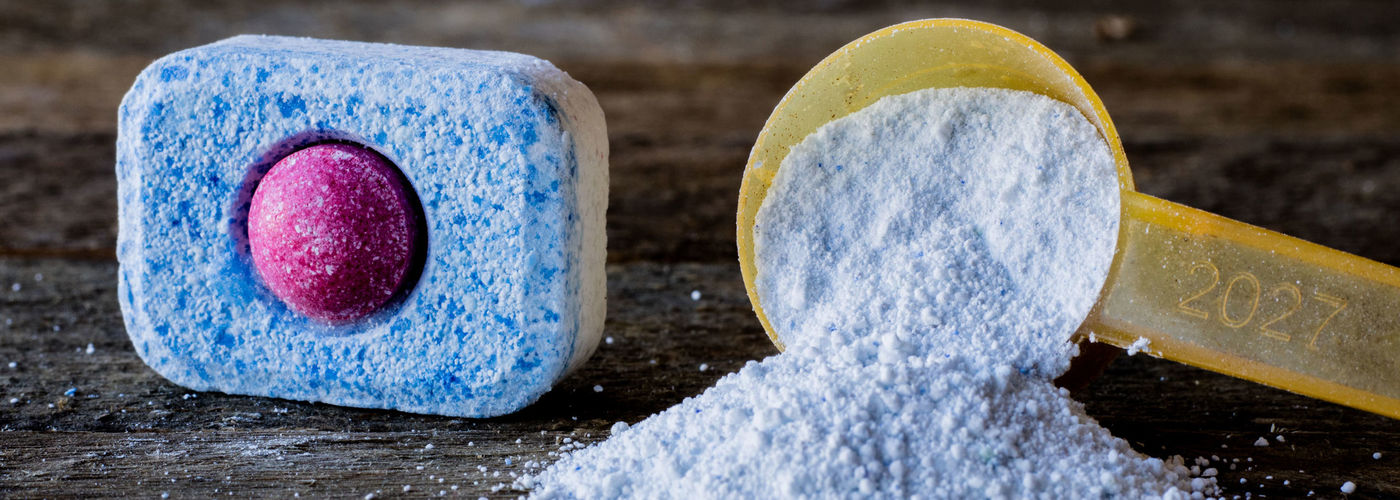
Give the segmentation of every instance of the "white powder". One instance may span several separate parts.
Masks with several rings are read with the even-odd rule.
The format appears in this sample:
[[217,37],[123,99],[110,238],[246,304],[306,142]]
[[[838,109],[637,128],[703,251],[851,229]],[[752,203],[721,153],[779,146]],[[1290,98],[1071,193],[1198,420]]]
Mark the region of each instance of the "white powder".
[[520,480],[540,497],[741,498],[805,497],[1048,498],[1185,496],[1215,493],[1215,478],[1194,478],[1180,458],[1167,461],[1142,456],[1101,427],[1049,380],[1065,370],[1076,348],[1066,341],[1091,308],[1111,262],[1117,232],[1118,200],[1113,158],[1093,127],[1070,106],[1033,94],[993,89],[941,89],[894,96],[821,128],[791,150],[775,179],[756,222],[757,286],[765,310],[788,350],[728,375],[704,393],[615,434],[603,443],[569,454],[539,476]]
[[1146,351],[1150,346],[1150,340],[1146,338],[1140,337],[1132,343],[1125,351],[1129,356],[1133,356],[1140,352]]
[[1072,107],[1038,95],[997,90],[960,88],[927,90],[888,98],[817,131],[789,152],[759,213],[755,233],[759,296],[770,321],[786,344],[839,329],[832,341],[845,342],[874,333],[897,335],[902,341],[948,352],[990,352],[1040,376],[1055,376],[1066,369],[1073,345],[1065,342],[1093,305],[1112,259],[1119,215],[1116,176],[1112,156],[1095,129]]

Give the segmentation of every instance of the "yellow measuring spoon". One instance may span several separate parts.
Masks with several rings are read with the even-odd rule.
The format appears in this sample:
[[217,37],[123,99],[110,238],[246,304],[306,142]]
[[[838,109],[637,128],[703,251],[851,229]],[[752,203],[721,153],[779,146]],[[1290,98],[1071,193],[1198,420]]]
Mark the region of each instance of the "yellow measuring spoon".
[[743,278],[754,309],[773,343],[783,347],[756,294],[753,231],[756,214],[788,149],[825,123],[850,114],[886,96],[939,87],[995,87],[1035,92],[1074,105],[1097,127],[1115,156],[1122,195],[1121,229],[1112,268],[1096,306],[1075,337],[1088,338],[1400,419],[1400,269],[1136,192],[1119,137],[1100,99],[1071,66],[1037,41],[997,25],[968,20],[932,19],[905,23],[876,31],[839,49],[808,72],[777,105],[756,142],[744,174],[737,215],[737,240]]

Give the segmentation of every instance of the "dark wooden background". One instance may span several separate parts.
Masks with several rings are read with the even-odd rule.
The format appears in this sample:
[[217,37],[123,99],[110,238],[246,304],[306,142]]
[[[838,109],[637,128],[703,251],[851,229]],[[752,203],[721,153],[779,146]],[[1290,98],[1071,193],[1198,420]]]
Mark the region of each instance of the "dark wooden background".
[[[851,39],[892,23],[927,17],[966,17],[996,22],[1038,38],[1077,66],[1105,99],[1125,142],[1141,190],[1392,264],[1400,262],[1400,3],[1385,0],[1114,3],[1052,0],[1040,5],[1013,0],[918,5],[902,2],[687,1],[664,7],[645,3],[521,1],[460,4],[354,1],[304,5],[264,1],[2,1],[0,5],[0,497],[114,496],[196,498],[214,496],[515,496],[510,475],[540,468],[565,441],[595,442],[617,421],[637,421],[699,392],[746,361],[775,353],[750,310],[739,276],[733,240],[737,191],[747,152],[774,103],[814,62]],[[239,33],[264,33],[519,51],[546,57],[594,89],[607,115],[612,150],[609,225],[609,309],[605,343],[587,366],[522,413],[489,420],[455,419],[188,391],[160,379],[133,354],[116,302],[114,154],[116,104],[139,70],[156,56]],[[1338,497],[1344,480],[1357,483],[1356,498],[1400,498],[1400,422],[1143,356],[1122,357],[1077,397],[1098,420],[1148,455],[1219,456],[1220,480],[1230,494],[1272,497]]]

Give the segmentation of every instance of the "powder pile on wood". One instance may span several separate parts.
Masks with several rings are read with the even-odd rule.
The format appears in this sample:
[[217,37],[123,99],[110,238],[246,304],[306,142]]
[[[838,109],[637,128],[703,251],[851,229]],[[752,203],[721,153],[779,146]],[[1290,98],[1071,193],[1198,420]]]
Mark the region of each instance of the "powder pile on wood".
[[1195,478],[1179,457],[1165,460],[1143,456],[1099,425],[1051,379],[1064,372],[1077,348],[1066,341],[1089,312],[1107,274],[1116,240],[1119,205],[1114,159],[1094,127],[1071,106],[1031,93],[998,89],[958,88],[925,90],[887,98],[819,129],[790,150],[760,210],[755,230],[758,296],[787,350],[728,375],[704,393],[629,427],[619,425],[609,440],[569,454],[541,474],[519,482],[541,497],[740,498],[983,498],[1196,498],[1216,493],[1215,478]]

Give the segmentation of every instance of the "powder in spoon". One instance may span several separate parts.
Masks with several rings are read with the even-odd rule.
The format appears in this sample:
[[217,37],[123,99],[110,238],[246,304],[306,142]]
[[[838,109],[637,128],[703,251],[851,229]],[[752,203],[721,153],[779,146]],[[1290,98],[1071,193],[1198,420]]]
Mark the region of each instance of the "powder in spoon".
[[793,148],[783,162],[756,220],[757,295],[788,351],[745,366],[701,394],[615,434],[603,443],[569,454],[535,478],[521,481],[542,497],[795,497],[850,498],[885,497],[970,498],[1187,497],[1215,493],[1214,478],[1194,480],[1179,458],[1166,461],[1141,455],[1096,423],[1050,379],[1064,371],[1076,349],[1067,340],[1092,307],[1111,262],[1117,232],[1118,198],[1113,158],[1096,131],[1073,107],[1033,93],[997,89],[958,88],[925,90],[887,98],[819,129]]
[[934,89],[887,98],[861,111],[826,125],[790,150],[758,215],[755,230],[758,294],[771,323],[786,345],[829,335],[823,341],[847,344],[873,333],[892,335],[922,353],[986,353],[1042,378],[1056,377],[1067,368],[1073,346],[1066,341],[1092,308],[1112,260],[1119,216],[1119,199],[1114,159],[1095,128],[1069,105],[1037,94],[985,88]]

